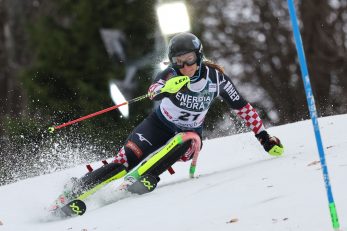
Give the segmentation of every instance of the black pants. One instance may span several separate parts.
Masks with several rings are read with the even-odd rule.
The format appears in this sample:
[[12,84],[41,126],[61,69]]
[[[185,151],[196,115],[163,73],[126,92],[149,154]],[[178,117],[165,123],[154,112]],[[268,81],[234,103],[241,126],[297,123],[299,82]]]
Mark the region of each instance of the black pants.
[[128,137],[125,143],[124,148],[125,154],[129,165],[128,169],[132,169],[134,167],[149,155],[164,145],[170,139],[175,136],[176,132],[171,129],[161,121],[158,117],[155,112],[152,113],[136,127]]
[[[122,149],[120,150],[115,158],[114,163],[105,165],[98,169],[85,175],[81,179],[82,185],[78,188],[85,191],[108,179],[126,168],[129,171],[136,166],[149,155],[163,146],[179,132],[184,131],[179,129],[174,130],[161,121],[155,112],[150,115],[136,127],[128,137]],[[162,160],[162,162],[148,171],[156,176],[158,176],[180,158],[188,149],[191,143],[185,143],[178,147],[172,149],[173,154]],[[201,136],[197,131],[194,131],[198,134]],[[126,162],[125,160],[124,156],[126,157]],[[128,166],[125,165],[127,162]]]

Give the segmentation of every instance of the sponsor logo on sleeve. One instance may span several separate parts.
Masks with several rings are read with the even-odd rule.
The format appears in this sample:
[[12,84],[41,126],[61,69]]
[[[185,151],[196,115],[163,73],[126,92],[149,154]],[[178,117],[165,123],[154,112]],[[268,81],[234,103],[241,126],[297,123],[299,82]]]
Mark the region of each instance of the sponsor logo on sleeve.
[[229,80],[224,87],[224,89],[228,94],[229,96],[232,100],[233,101],[239,100],[240,98],[239,94],[238,93],[231,82]]

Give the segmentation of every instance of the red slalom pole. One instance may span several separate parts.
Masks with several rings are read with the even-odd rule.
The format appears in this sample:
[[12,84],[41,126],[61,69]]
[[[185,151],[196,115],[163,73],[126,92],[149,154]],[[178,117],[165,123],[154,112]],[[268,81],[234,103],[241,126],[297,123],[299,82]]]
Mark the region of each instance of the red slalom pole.
[[48,130],[51,134],[52,133],[56,130],[79,122],[87,119],[91,118],[118,108],[125,105],[135,102],[140,101],[149,97],[149,94],[144,94],[146,95],[143,95],[122,103],[99,111],[93,113],[82,117],[68,122],[64,123],[60,125],[54,126],[49,127]]

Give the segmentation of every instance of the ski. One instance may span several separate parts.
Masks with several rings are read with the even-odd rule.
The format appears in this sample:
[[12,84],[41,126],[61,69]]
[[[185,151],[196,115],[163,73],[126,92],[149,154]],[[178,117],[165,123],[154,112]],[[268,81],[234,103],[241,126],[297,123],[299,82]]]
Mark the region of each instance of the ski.
[[156,187],[158,182],[157,178],[151,175],[145,175],[143,176],[142,176],[136,181],[132,184],[127,187],[127,191],[131,192],[132,193],[141,195],[147,193],[152,192]]
[[61,207],[54,209],[56,210],[50,211],[55,215],[61,217],[68,217],[79,216],[83,215],[86,211],[87,208],[85,203],[81,200],[77,199],[75,199],[66,204]]
[[[118,191],[121,192],[129,192],[133,194],[137,194],[140,195],[151,192],[156,188],[158,181],[156,177],[151,175],[147,175],[141,176],[138,180],[134,179],[130,180],[130,182],[134,182],[130,184],[129,179],[119,186]],[[60,205],[55,205],[50,211],[54,216],[63,218],[65,217],[82,216],[86,212],[87,208],[86,204],[82,200],[78,199],[74,199],[66,204]]]
[[191,145],[191,141],[194,137],[189,136],[185,133],[179,133],[174,137],[162,148],[148,157],[131,172],[127,172],[124,166],[116,163],[107,163],[98,169],[94,170],[90,167],[90,172],[86,174],[80,179],[72,178],[64,187],[64,192],[57,198],[52,206],[48,210],[54,214],[60,216],[74,216],[83,215],[87,208],[84,202],[93,194],[98,191],[106,185],[113,181],[123,178],[124,182],[115,190],[121,192],[127,192],[140,195],[151,192],[157,187],[157,184],[160,179],[159,175],[171,167],[185,152],[187,148]]

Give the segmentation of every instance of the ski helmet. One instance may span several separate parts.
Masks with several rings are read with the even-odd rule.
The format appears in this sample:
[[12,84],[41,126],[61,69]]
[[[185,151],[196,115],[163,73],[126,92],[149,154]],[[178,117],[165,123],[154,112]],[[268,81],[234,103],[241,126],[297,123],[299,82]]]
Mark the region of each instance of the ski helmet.
[[196,54],[197,59],[197,63],[199,66],[203,56],[203,47],[199,39],[194,34],[186,32],[184,32],[176,35],[170,39],[168,48],[169,52],[168,56],[171,63],[172,63],[172,58],[181,55],[194,51]]

